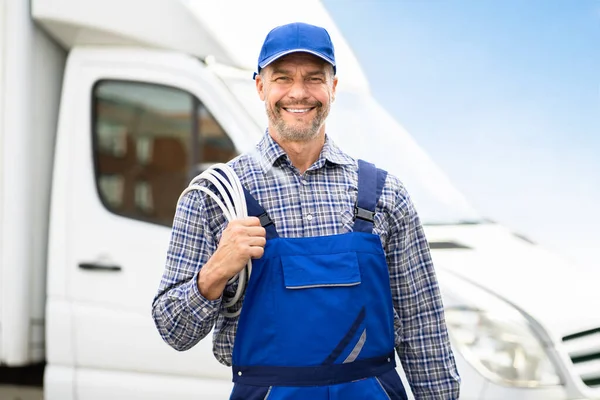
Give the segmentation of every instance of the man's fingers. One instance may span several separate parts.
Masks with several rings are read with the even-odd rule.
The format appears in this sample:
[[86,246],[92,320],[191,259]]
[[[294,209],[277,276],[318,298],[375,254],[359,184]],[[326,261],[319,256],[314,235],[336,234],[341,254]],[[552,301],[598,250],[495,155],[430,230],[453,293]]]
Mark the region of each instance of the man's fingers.
[[230,234],[238,237],[255,236],[259,236],[263,237],[266,236],[266,232],[264,228],[260,224],[257,226],[252,225],[248,226],[235,223],[231,223],[226,229],[227,232],[230,232]]
[[241,225],[242,226],[251,227],[256,226],[260,227],[261,226],[259,218],[252,216],[250,217],[246,217],[233,220],[232,223],[237,223]]
[[259,236],[254,236],[250,238],[249,237],[248,245],[251,246],[257,246],[264,247],[266,244],[266,238]]
[[263,239],[266,235],[266,229],[259,225],[258,227],[250,227],[246,228],[246,233],[247,231],[248,236],[255,237],[263,237]]
[[264,248],[259,246],[252,246],[250,249],[250,257],[253,259],[257,259],[262,257],[264,253]]

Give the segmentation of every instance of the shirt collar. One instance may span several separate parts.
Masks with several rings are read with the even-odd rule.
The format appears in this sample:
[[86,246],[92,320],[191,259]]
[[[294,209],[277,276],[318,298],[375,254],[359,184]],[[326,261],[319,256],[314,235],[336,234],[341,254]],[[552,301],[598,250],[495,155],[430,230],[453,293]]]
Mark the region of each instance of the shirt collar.
[[354,159],[345,153],[337,146],[335,142],[326,135],[323,149],[321,153],[321,157],[331,163],[341,165],[352,165],[355,163]]
[[[277,160],[286,156],[285,151],[273,139],[269,134],[267,129],[267,131],[261,140],[257,145],[256,149],[259,156],[259,163],[264,173],[266,173],[270,170]],[[323,166],[326,161],[334,164],[345,165],[353,164],[354,160],[339,148],[327,134],[325,137],[325,142],[318,160],[315,163],[311,169],[319,168]]]

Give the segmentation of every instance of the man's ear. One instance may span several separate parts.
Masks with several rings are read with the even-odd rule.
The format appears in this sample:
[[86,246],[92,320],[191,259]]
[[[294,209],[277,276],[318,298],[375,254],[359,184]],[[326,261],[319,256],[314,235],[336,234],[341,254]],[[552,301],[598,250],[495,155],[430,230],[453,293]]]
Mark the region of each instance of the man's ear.
[[264,88],[264,82],[263,77],[261,74],[257,74],[255,78],[256,88],[258,94],[261,101],[265,101]]
[[337,76],[333,78],[332,94],[332,98],[331,100],[332,102],[335,101],[336,93],[336,89],[338,81],[338,77]]

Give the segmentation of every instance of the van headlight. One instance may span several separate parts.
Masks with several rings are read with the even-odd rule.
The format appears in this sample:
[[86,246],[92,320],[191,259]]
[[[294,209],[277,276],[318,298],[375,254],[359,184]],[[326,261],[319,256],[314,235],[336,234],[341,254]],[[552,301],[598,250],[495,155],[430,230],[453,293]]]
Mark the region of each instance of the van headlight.
[[445,310],[448,330],[455,348],[460,351],[469,363],[484,376],[491,380],[505,385],[523,387],[533,387],[555,385],[559,385],[561,381],[552,362],[542,344],[534,334],[527,320],[518,311],[497,313],[468,308],[450,308]]

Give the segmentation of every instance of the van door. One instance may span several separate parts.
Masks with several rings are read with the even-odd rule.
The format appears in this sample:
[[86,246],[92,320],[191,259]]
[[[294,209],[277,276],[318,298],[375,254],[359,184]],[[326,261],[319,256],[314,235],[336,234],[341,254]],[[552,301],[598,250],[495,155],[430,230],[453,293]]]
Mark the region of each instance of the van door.
[[230,370],[214,361],[210,336],[188,352],[178,353],[162,341],[151,318],[151,305],[163,271],[177,197],[202,165],[227,161],[253,146],[262,133],[242,112],[218,80],[206,70],[200,61],[183,55],[137,49],[86,49],[75,49],[69,56],[61,105],[70,108],[61,110],[58,145],[68,147],[68,161],[58,165],[54,174],[65,174],[68,197],[66,208],[66,260],[67,294],[70,304],[77,399],[220,399],[227,398],[231,387]]

